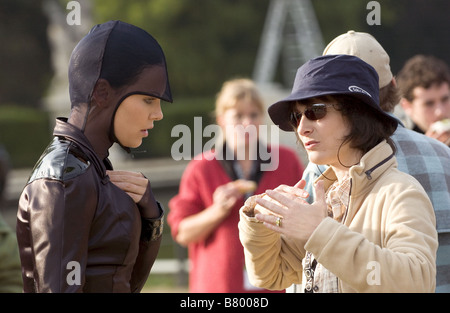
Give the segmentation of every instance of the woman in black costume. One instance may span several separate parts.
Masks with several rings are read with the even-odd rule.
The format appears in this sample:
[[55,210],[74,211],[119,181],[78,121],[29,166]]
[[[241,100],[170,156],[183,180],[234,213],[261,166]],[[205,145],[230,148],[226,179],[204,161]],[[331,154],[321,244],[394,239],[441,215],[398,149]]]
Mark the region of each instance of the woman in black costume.
[[115,141],[127,150],[139,146],[152,127],[154,121],[162,119],[160,100],[172,102],[164,53],[156,40],[142,29],[120,21],[110,21],[94,27],[78,44],[73,51],[69,66],[69,82],[71,105],[71,112],[68,119],[58,118],[54,131],[54,138],[37,163],[20,198],[17,219],[17,231],[25,292],[139,292],[146,281],[159,249],[160,245],[164,211],[154,196],[149,180],[139,173],[114,171],[108,159],[108,151]]

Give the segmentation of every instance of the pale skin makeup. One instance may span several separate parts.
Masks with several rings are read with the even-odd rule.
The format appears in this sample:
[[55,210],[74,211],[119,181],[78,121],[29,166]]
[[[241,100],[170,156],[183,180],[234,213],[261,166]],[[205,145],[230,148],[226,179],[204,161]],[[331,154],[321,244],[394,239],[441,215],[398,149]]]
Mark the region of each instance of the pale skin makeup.
[[[148,131],[154,127],[154,122],[162,119],[163,115],[161,108],[160,99],[146,95],[135,94],[128,97],[119,105],[114,118],[114,134],[121,144],[126,147],[135,148],[141,145],[143,138],[148,137]],[[137,203],[141,200],[147,188],[149,181],[140,173],[128,171],[107,171],[111,181],[118,187],[123,190]],[[150,218],[158,217],[159,211],[153,212],[142,212],[143,217]]]
[[[213,204],[209,207],[196,214],[187,217],[180,222],[177,235],[175,239],[180,244],[185,246],[193,242],[203,240],[209,236],[230,213],[237,200],[243,196],[242,190],[246,182],[239,181],[233,181],[218,187],[213,194]],[[236,139],[239,134],[239,130],[235,131],[225,132],[227,126],[232,126],[241,125],[245,127],[252,125],[257,128],[263,121],[263,112],[250,100],[245,99],[237,101],[235,106],[226,110],[223,115],[216,117],[217,124],[221,127],[227,142],[231,145],[233,149],[243,149],[248,146],[249,140],[257,140],[257,136],[251,139],[251,135],[247,137],[245,141],[237,141]],[[252,160],[248,158],[244,160],[239,160],[241,166],[244,172],[249,172]]]
[[114,119],[114,133],[119,142],[125,147],[134,148],[139,147],[142,143],[142,139],[148,136],[148,131],[154,127],[154,121],[159,121],[164,117],[161,108],[160,99],[146,95],[134,94],[124,99],[117,109]]
[[[309,195],[302,189],[306,183],[303,179],[293,187],[282,185],[273,190],[267,190],[266,194],[276,202],[260,198],[256,200],[258,204],[265,208],[274,214],[282,216],[282,227],[276,226],[277,216],[270,214],[263,214],[255,212],[256,219],[262,221],[266,227],[293,239],[304,245],[314,230],[327,215],[327,207],[325,197],[325,191],[321,180],[315,186],[315,201],[312,205],[303,200]],[[329,104],[326,116],[318,120],[308,120],[303,114],[297,128],[298,135],[308,154],[310,161],[316,164],[327,164],[332,167],[339,181],[343,180],[348,174],[349,166],[358,163],[362,155],[360,151],[350,148],[348,143],[343,144],[343,137],[349,133],[350,129],[348,124],[339,111],[332,106],[332,102],[323,101],[319,102]],[[295,109],[299,112],[304,112],[307,106],[297,103]]]

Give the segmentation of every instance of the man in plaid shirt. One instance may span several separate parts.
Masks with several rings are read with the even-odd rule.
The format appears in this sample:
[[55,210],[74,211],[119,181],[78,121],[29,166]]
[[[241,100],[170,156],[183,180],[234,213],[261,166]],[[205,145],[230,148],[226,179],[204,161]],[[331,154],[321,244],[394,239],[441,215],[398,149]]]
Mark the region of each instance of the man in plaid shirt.
[[[437,265],[436,292],[450,292],[450,148],[438,141],[409,129],[400,124],[392,137],[397,149],[396,156],[399,170],[414,176],[421,184],[427,193],[433,205],[435,211],[439,245],[437,253]],[[386,112],[392,113],[400,98],[399,92],[389,64],[390,59],[387,53],[374,37],[366,33],[350,31],[335,38],[325,49],[323,54],[344,54],[355,55],[375,68],[379,76],[380,96],[380,106]],[[314,181],[321,173],[325,171],[326,167],[317,165],[310,162],[304,172],[303,177],[307,183],[305,190],[309,192],[308,202],[314,202],[313,187]],[[295,292],[299,289],[294,285],[286,291]]]

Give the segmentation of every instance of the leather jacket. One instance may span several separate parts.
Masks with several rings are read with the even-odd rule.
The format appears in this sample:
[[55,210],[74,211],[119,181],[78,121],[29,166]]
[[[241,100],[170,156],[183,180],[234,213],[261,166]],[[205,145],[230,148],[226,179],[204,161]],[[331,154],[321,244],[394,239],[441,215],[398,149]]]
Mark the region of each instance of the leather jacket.
[[[19,200],[16,231],[18,240],[25,292],[139,292],[146,281],[159,249],[163,222],[163,208],[154,198],[149,181],[141,201],[136,204],[130,196],[111,182],[106,171],[113,168],[108,159],[108,149],[116,142],[120,144],[114,134],[114,118],[116,110],[126,97],[133,94],[149,95],[172,102],[164,55],[158,43],[146,32],[132,25],[118,21],[111,21],[96,26],[80,41],[73,51],[69,67],[69,89],[71,101],[71,112],[68,119],[57,118],[53,139],[35,166]],[[100,106],[91,98],[97,83],[103,76],[104,69],[131,65],[146,66],[131,82],[119,90],[107,104]],[[153,219],[143,218],[149,210],[156,216],[159,209],[159,217]],[[133,55],[136,51],[140,53],[137,58]]]
[[150,193],[145,193],[143,199],[136,205],[126,193],[114,185],[106,174],[106,169],[112,169],[110,162],[101,162],[93,151],[83,134],[76,128],[62,120],[58,120],[54,132],[55,137],[45,151],[33,170],[29,180],[20,198],[16,231],[19,244],[25,292],[138,292],[142,289],[159,250],[163,211],[160,205],[161,217],[154,220],[141,219],[138,206],[145,205]]

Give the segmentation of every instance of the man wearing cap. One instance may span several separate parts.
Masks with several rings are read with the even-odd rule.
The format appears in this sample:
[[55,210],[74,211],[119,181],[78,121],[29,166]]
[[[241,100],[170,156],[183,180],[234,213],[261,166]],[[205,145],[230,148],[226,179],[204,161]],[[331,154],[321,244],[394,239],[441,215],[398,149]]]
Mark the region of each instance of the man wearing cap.
[[[421,184],[432,202],[436,217],[436,221],[440,244],[437,253],[437,264],[436,292],[450,292],[450,258],[446,253],[450,248],[450,180],[450,150],[442,143],[434,139],[409,129],[400,124],[391,137],[397,148],[396,156],[399,170],[414,176]],[[390,68],[390,57],[378,41],[370,34],[362,32],[349,31],[332,40],[324,50],[323,55],[338,54],[355,55],[374,67],[379,76],[380,96],[380,108],[391,115],[400,100],[400,96],[397,85]],[[313,183],[327,167],[310,162],[304,172],[303,178],[306,182],[305,190],[309,193],[308,203],[314,202]],[[287,290],[294,293],[299,290],[300,286],[293,286]]]
[[395,155],[395,146],[390,137],[397,127],[398,120],[382,110],[379,105],[379,78],[374,68],[357,57],[348,55],[327,55],[312,59],[298,69],[291,95],[269,107],[269,114],[273,122],[286,131],[295,131],[306,150],[310,161],[316,164],[326,164],[330,167],[317,179],[314,186],[315,200],[312,204],[306,203],[303,179],[295,187],[282,186],[250,198],[241,209],[239,226],[241,243],[243,244],[250,281],[257,286],[272,289],[283,289],[293,284],[303,283],[303,292],[434,292],[435,288],[437,237],[433,207],[428,197],[418,181],[411,176],[398,170]]

